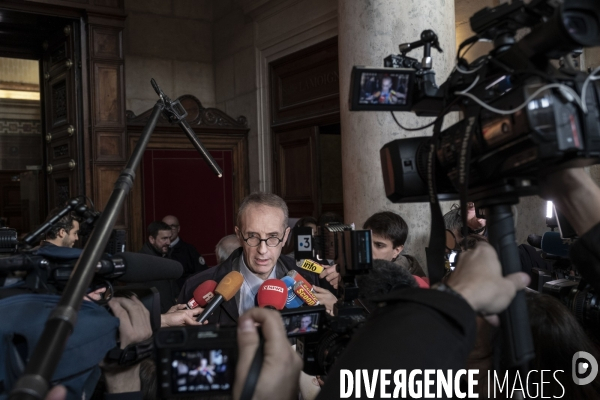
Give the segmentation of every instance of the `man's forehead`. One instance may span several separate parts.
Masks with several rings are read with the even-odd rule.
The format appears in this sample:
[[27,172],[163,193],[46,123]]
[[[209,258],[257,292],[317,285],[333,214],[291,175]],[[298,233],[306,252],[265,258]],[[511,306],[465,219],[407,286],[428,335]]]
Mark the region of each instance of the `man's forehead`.
[[166,231],[168,230],[160,230],[158,234],[160,236],[169,236],[171,235],[171,231],[170,230]]
[[246,231],[253,231],[276,232],[281,231],[285,219],[283,211],[280,208],[257,204],[250,204],[244,211],[241,219],[242,229]]

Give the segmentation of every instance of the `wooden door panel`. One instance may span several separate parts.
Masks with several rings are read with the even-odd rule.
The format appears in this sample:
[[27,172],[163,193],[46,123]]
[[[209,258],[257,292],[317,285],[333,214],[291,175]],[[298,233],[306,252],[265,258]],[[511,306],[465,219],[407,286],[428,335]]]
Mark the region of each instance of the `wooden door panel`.
[[74,22],[64,26],[48,38],[44,45],[46,49],[43,58],[45,125],[46,143],[45,147],[46,159],[46,171],[48,194],[48,205],[49,209],[64,205],[65,201],[83,192],[79,181],[82,166],[79,161],[81,157],[78,146],[81,139],[81,117],[78,112],[78,103],[80,99],[77,82],[81,79],[78,64],[79,56],[76,37],[78,30],[78,24]]
[[276,158],[276,184],[277,192],[287,203],[291,217],[317,216],[319,212],[319,198],[318,173],[319,169],[317,152],[318,146],[318,130],[314,127],[289,131],[275,133]]

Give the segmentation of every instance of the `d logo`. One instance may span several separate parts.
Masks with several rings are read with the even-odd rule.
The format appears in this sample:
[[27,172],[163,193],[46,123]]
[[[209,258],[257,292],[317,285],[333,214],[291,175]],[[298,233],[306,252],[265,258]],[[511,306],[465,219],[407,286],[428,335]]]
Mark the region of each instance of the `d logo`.
[[[598,373],[598,364],[596,360],[592,355],[584,351],[580,351],[575,353],[572,359],[572,377],[575,384],[580,385],[586,385],[592,382],[596,377]],[[578,375],[582,375],[587,373],[589,372],[588,376],[584,378],[579,378]],[[578,361],[582,359],[586,361],[578,363]]]

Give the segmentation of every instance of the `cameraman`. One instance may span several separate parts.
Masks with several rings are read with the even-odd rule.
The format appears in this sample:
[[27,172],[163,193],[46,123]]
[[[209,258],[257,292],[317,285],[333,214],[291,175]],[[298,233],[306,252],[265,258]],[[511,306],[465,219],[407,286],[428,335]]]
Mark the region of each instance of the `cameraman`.
[[[79,220],[75,213],[68,213],[60,219],[47,231],[45,239],[42,242],[41,247],[52,246],[72,248],[77,240],[79,239],[78,235],[80,227]],[[49,214],[46,220],[47,221],[56,215],[63,208],[54,208]]]

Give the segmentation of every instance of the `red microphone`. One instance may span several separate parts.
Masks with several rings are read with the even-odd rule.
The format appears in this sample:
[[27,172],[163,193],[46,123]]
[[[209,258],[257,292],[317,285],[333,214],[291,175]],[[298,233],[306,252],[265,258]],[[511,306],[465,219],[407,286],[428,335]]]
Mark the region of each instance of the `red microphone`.
[[280,310],[284,308],[287,302],[288,290],[284,282],[278,279],[267,279],[260,287],[257,293],[257,300],[259,307]]
[[187,308],[192,309],[199,307],[204,307],[213,299],[214,295],[214,291],[217,285],[217,282],[213,280],[207,280],[199,285],[193,292],[193,298],[189,300],[186,304]]

